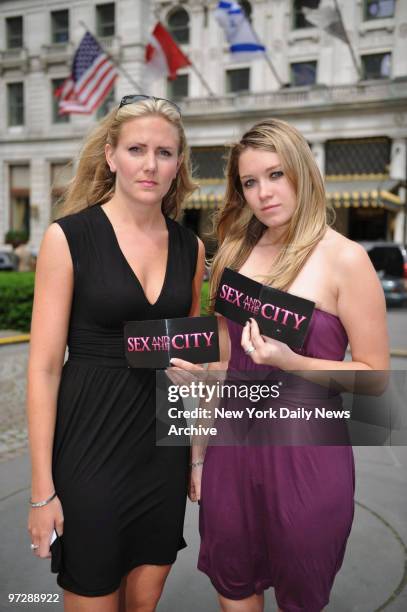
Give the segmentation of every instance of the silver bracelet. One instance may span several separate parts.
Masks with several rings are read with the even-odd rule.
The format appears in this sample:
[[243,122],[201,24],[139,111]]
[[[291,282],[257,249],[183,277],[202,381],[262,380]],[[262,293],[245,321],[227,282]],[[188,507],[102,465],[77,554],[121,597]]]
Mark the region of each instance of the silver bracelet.
[[204,461],[202,460],[194,462],[192,462],[190,463],[190,467],[192,467],[192,468],[200,466],[204,464]]
[[54,492],[48,499],[42,501],[36,502],[32,502],[32,499],[29,500],[30,506],[33,508],[37,508],[42,507],[46,505],[52,501],[56,496],[57,495],[55,491]]

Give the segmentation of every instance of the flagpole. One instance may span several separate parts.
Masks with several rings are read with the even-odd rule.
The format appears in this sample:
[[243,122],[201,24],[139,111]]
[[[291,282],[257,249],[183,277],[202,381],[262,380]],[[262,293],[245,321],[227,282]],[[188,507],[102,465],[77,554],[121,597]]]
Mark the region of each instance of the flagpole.
[[341,11],[338,2],[338,0],[334,0],[335,7],[337,11],[344,31],[346,35],[346,39],[351,55],[352,60],[356,69],[359,79],[361,81],[363,77],[362,72],[352,45],[350,41],[346,30],[344,24]]
[[[270,58],[267,52],[265,54],[265,59],[272,73],[280,86],[281,88],[284,84],[283,82],[280,78],[274,67],[273,63],[272,63]],[[256,36],[258,35],[255,32]]]
[[79,24],[94,37],[106,55],[122,74],[126,77],[133,87],[135,87],[138,91],[138,92],[142,93],[142,89],[138,83],[138,82],[134,80],[131,76],[116,60],[104,47],[103,45],[94,33],[91,31],[83,20],[79,20]]
[[194,63],[190,60],[190,66],[202,84],[208,92],[210,97],[215,97],[215,95],[208,84],[204,78],[197,69]]
[[[277,81],[280,87],[282,87],[285,85],[279,76],[271,60],[267,51],[267,49],[264,53],[264,58],[271,71],[273,75]],[[250,23],[250,27],[259,45],[263,46],[266,50],[267,48],[263,43],[257,33],[252,23]]]

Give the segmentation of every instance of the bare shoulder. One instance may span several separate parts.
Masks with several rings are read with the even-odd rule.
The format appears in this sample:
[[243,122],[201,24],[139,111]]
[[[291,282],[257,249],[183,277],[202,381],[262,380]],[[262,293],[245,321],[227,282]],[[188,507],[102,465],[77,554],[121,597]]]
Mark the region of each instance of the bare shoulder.
[[340,273],[348,273],[356,270],[355,268],[360,271],[361,267],[366,268],[373,268],[366,250],[362,246],[339,233],[331,228],[329,228],[321,242],[321,248],[324,252],[324,256],[331,262]]
[[54,222],[55,223],[51,223],[45,232],[43,237],[42,246],[47,245],[52,245],[54,244],[58,246],[62,246],[63,244],[67,244],[66,238],[64,232],[59,224]]
[[68,244],[65,234],[60,225],[56,223],[52,223],[47,229],[43,237],[38,258],[38,266],[41,268],[45,266],[48,268],[51,267],[57,267],[72,268],[72,261]]

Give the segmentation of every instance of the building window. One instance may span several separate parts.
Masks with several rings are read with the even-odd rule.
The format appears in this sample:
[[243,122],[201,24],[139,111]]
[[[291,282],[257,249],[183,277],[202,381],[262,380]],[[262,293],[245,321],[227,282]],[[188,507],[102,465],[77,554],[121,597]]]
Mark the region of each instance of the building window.
[[97,29],[97,35],[101,37],[110,37],[115,35],[115,3],[110,3],[106,4],[96,5]]
[[373,208],[356,208],[350,207],[348,214],[348,236],[351,240],[358,241],[386,241],[386,229],[389,225],[389,211],[385,210],[381,208],[377,209]]
[[316,84],[317,62],[315,61],[309,61],[305,62],[299,62],[290,64],[291,72],[291,84],[294,86],[308,86]]
[[240,92],[249,91],[250,87],[250,68],[242,68],[240,69],[232,69],[226,71],[226,89],[227,93],[233,93]]
[[60,78],[56,79],[53,79],[51,83],[51,94],[52,98],[51,102],[52,106],[52,123],[65,123],[69,122],[70,114],[59,114],[59,98],[55,94],[58,89],[62,86],[66,79],[64,78]]
[[186,10],[182,8],[178,8],[169,13],[167,19],[167,23],[168,29],[175,41],[181,44],[188,44],[190,39],[189,32],[189,16]]
[[365,80],[372,79],[379,79],[390,78],[391,74],[391,53],[382,53],[378,54],[374,54],[366,55],[361,57],[362,63],[363,77]]
[[390,153],[391,143],[389,139],[384,137],[378,137],[374,138],[337,140],[329,141],[326,144],[326,153],[325,168],[327,176],[344,175],[387,174],[390,161]]
[[314,9],[319,8],[320,0],[293,0],[293,29],[299,29],[312,27],[316,27],[306,20],[305,16],[302,10],[304,8],[310,8]]
[[12,165],[9,167],[10,203],[10,229],[12,230],[26,233],[28,240],[30,227],[30,169],[28,165]]
[[60,10],[58,11],[51,11],[51,39],[52,43],[65,43],[69,41],[69,10]]
[[364,11],[364,16],[365,20],[369,20],[394,17],[395,5],[395,0],[365,0]]
[[15,49],[23,47],[23,19],[21,15],[16,17],[11,17],[6,19],[6,25],[7,47],[9,49]]
[[244,14],[250,23],[252,20],[252,7],[249,1],[247,0],[240,0],[239,3],[242,9]]
[[51,220],[57,218],[58,212],[58,202],[64,195],[70,182],[73,177],[73,165],[71,160],[67,161],[51,163],[50,168],[50,183],[51,205]]
[[224,170],[226,163],[226,159],[225,159],[227,151],[225,147],[219,146],[215,147],[191,147],[191,161],[194,173],[200,179],[224,179]]
[[24,90],[22,81],[17,83],[10,83],[7,85],[8,93],[8,126],[20,126],[24,125]]
[[167,97],[171,100],[176,101],[186,97],[188,97],[189,82],[189,78],[188,74],[177,75],[176,79],[167,81]]
[[96,112],[96,118],[99,119],[103,118],[113,107],[115,104],[115,89],[113,86],[109,93],[105,98],[102,103],[99,107]]

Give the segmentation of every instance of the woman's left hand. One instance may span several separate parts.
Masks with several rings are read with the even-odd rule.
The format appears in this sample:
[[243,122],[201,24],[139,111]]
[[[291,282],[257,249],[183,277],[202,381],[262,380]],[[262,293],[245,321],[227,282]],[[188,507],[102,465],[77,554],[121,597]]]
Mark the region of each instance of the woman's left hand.
[[257,322],[252,318],[246,324],[243,329],[241,340],[241,345],[244,350],[256,364],[267,365],[276,367],[286,370],[294,370],[296,366],[294,362],[296,355],[289,346],[282,342],[261,335]]
[[174,384],[181,385],[188,385],[197,380],[204,371],[204,367],[200,364],[196,364],[177,358],[170,359],[171,367],[166,369],[166,374]]

